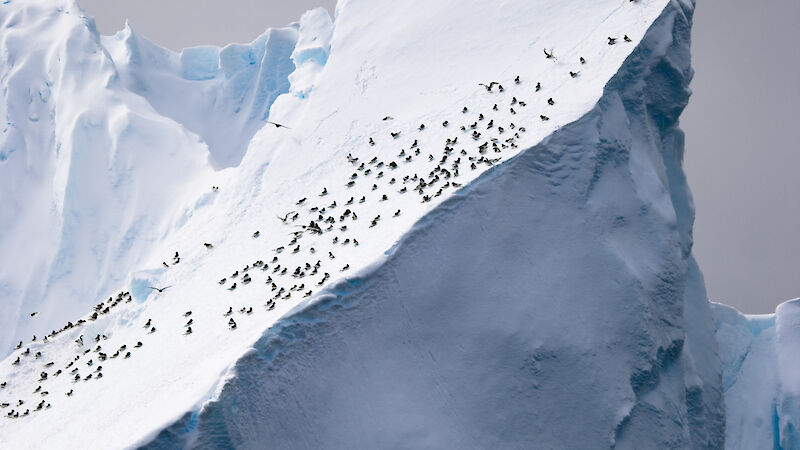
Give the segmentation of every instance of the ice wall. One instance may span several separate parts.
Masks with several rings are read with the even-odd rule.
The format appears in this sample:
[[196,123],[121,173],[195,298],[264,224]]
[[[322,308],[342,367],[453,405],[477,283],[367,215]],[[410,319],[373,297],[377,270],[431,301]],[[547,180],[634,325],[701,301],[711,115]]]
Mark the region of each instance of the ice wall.
[[218,397],[161,433],[146,448],[198,447],[283,448],[383,448],[401,445],[412,448],[589,448],[610,446],[636,448],[722,448],[724,441],[724,408],[713,324],[700,273],[691,255],[693,208],[682,170],[683,135],[677,127],[678,116],[688,100],[690,79],[689,34],[693,2],[672,1],[610,82],[599,102],[590,112],[504,165],[495,167],[423,218],[389,253],[385,262],[331,288],[325,297],[277,322],[238,363]]
[[774,315],[743,315],[731,307],[720,304],[713,305],[717,339],[719,343],[726,407],[726,440],[728,449],[768,448],[783,449],[800,448],[800,437],[797,419],[800,412],[800,369],[797,356],[800,352],[800,300],[792,300],[779,305]]
[[272,104],[278,96],[289,91],[288,75],[296,68],[291,58],[298,36],[297,25],[276,29],[270,29],[249,44],[231,44],[222,48],[214,46],[191,47],[176,53],[153,44],[127,26],[114,36],[101,38],[110,54],[124,84],[130,91],[142,96],[161,114],[174,120],[198,135],[209,147],[211,161],[217,169],[239,165],[253,134],[265,124]]

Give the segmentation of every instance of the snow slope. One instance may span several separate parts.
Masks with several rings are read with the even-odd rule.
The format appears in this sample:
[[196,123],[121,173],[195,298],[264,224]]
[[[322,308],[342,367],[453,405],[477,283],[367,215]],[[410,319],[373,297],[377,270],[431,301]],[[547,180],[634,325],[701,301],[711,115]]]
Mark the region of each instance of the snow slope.
[[[100,43],[93,21],[69,1],[13,1],[0,4],[0,84],[2,91],[0,114],[5,118],[0,137],[0,254],[0,302],[4,306],[0,321],[0,348],[5,356],[18,338],[44,335],[124,283],[128,271],[144,261],[152,243],[162,238],[180,203],[186,201],[186,187],[196,187],[211,177],[205,145],[175,122],[157,113],[147,101],[122,87],[113,61]],[[30,320],[30,312],[42,311],[35,321]]]
[[382,265],[336,285],[323,298],[278,323],[235,365],[234,374],[215,399],[160,434],[147,448],[219,447],[256,448],[264,441],[277,448],[392,448],[399,443],[408,448],[718,448],[723,446],[723,403],[711,317],[700,274],[690,254],[693,209],[680,167],[683,140],[675,121],[688,98],[689,64],[687,41],[691,5],[671,2],[607,87],[597,105],[583,116],[501,166],[493,168],[424,217],[390,252]]
[[[11,418],[0,421],[0,448],[244,447],[311,448],[372,447],[564,447],[722,447],[725,435],[722,374],[711,312],[691,249],[692,205],[681,167],[683,138],[676,121],[690,94],[689,32],[693,2],[686,0],[501,2],[349,0],[339,2],[335,22],[320,8],[285,29],[270,30],[250,44],[186,49],[178,54],[159,48],[127,28],[113,37],[99,37],[91,20],[72,1],[13,0],[0,6],[3,106],[9,125],[0,143],[1,236],[0,285],[4,346],[25,340],[0,366],[0,399]],[[499,81],[489,92],[477,84]]]

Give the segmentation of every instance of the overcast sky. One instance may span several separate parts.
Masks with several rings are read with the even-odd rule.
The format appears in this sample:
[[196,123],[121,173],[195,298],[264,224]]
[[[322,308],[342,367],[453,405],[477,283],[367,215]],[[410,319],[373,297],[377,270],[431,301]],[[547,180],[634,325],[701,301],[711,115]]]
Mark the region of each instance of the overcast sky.
[[[692,87],[694,93],[680,123],[686,134],[685,167],[696,204],[695,253],[706,280],[709,297],[749,313],[771,313],[779,302],[800,296],[800,146],[796,137],[800,104],[799,45],[800,0],[698,0],[693,33],[693,62],[696,72]],[[282,26],[298,19],[303,11],[320,5],[334,11],[335,0],[174,0],[78,0],[95,19],[102,34],[112,34],[123,26],[126,17],[138,32],[161,45],[177,50],[187,46],[251,41],[269,27]]]

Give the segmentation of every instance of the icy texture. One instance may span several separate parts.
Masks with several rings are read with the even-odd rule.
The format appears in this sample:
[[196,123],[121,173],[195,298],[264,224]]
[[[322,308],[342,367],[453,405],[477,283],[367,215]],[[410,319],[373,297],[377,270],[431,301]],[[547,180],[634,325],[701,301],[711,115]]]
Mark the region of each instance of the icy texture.
[[162,433],[149,448],[178,446],[254,448],[266,440],[277,448],[388,448],[400,442],[408,448],[550,448],[569,447],[670,448],[722,448],[724,427],[719,367],[702,279],[690,253],[693,212],[681,168],[683,138],[675,123],[688,98],[689,68],[688,39],[691,5],[672,2],[654,24],[640,46],[608,84],[597,106],[576,122],[558,130],[544,142],[487,173],[422,219],[375,269],[331,287],[331,294],[282,320],[239,361],[217,399]]
[[800,299],[782,303],[772,315],[744,315],[726,305],[714,304],[714,314],[716,325],[716,335],[719,342],[726,404],[726,442],[729,449],[772,448],[779,449],[791,449],[800,448],[800,434],[798,430],[798,418],[800,414],[800,315]]
[[[0,139],[0,288],[2,349],[24,338],[24,347],[0,363],[0,402],[22,399],[31,411],[42,398],[53,407],[0,422],[0,448],[176,447],[375,448],[397,446],[423,448],[722,448],[726,434],[723,387],[728,394],[728,419],[751,420],[747,395],[758,391],[758,417],[780,429],[785,448],[796,446],[797,370],[790,356],[798,321],[788,308],[762,321],[765,350],[752,355],[775,370],[766,376],[730,364],[752,339],[744,331],[727,340],[710,310],[700,272],[691,255],[693,208],[681,166],[684,138],[676,124],[690,92],[689,30],[694,3],[687,0],[422,1],[340,0],[334,23],[323,9],[307,12],[296,25],[269,31],[251,43],[195,47],[176,53],[155,46],[128,27],[113,37],[99,37],[90,20],[70,1],[27,0],[0,4],[0,83],[8,126]],[[518,132],[517,146],[490,153],[500,164],[462,165],[459,183],[425,203],[417,193],[400,194],[402,175],[428,175],[448,138],[478,160],[477,145]],[[263,305],[273,295],[252,262],[276,257],[288,269],[319,258],[330,281],[270,274],[286,289],[303,281],[316,295],[281,298],[271,310]],[[338,200],[337,215],[350,196],[366,198],[347,232],[303,235],[298,252],[276,250],[315,215],[309,210]],[[353,188],[344,184],[355,170],[346,155],[389,162],[417,141],[424,152],[380,178],[362,172]],[[109,353],[125,344],[132,357],[104,360],[101,381],[86,360],[98,358],[97,344]],[[89,308],[121,290],[133,296],[91,321]],[[758,433],[747,441],[728,425],[729,446],[770,446]],[[487,114],[479,141],[458,128],[477,120],[479,111]],[[78,318],[90,320],[41,343],[41,335]],[[75,361],[82,381],[51,372]],[[476,83],[500,80],[506,91],[488,93]],[[254,278],[248,285],[231,274],[247,265]],[[360,246],[332,243],[331,235],[359,238]],[[302,219],[285,224],[275,218],[297,210]],[[234,308],[237,330],[228,330],[226,309]],[[10,364],[27,347],[43,357],[23,356],[20,365]],[[187,309],[195,332],[184,336]],[[545,59],[541,48],[554,49],[556,60]],[[509,112],[512,97],[528,102]],[[485,127],[490,117],[507,133]],[[40,384],[51,393],[44,398],[33,390]],[[45,382],[36,379],[43,369],[52,374]],[[159,294],[148,286],[172,286]],[[142,327],[151,318],[158,331]]]
[[295,68],[291,58],[297,39],[297,28],[270,29],[250,44],[231,44],[222,48],[207,46],[188,48],[177,54],[157,46],[136,34],[133,28],[127,27],[114,36],[101,39],[110,54],[124,84],[131,91],[144,97],[161,114],[174,120],[201,137],[209,147],[213,164],[217,167],[231,167],[239,164],[254,133],[264,125],[274,100],[289,89],[288,76]]
[[[130,269],[141,265],[148,256],[149,244],[160,238],[172,220],[183,212],[177,206],[186,196],[185,188],[196,189],[199,178],[208,176],[206,147],[176,123],[158,114],[144,99],[122,88],[116,66],[100,43],[93,21],[70,1],[17,1],[0,4],[0,88],[0,114],[5,122],[0,133],[0,287],[0,352],[6,355],[18,336],[44,335],[124,283]],[[34,322],[28,313],[42,311]]]

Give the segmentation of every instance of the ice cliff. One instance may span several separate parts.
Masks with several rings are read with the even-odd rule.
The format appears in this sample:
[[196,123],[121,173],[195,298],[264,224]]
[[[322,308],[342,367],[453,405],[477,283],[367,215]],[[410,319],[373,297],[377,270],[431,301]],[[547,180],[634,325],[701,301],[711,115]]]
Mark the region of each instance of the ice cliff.
[[796,448],[797,371],[787,355],[799,340],[791,302],[771,318],[753,319],[709,302],[692,251],[693,206],[682,168],[683,136],[677,121],[689,97],[692,0],[498,2],[341,0],[333,20],[320,8],[285,28],[269,30],[249,44],[166,51],[127,27],[112,37],[99,36],[91,19],[73,1],[13,0],[0,4],[0,109],[8,124],[0,137],[0,265],[0,347],[11,354],[0,364],[2,448],[604,448]]

